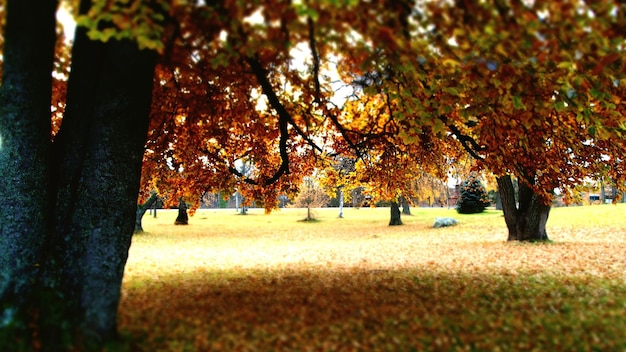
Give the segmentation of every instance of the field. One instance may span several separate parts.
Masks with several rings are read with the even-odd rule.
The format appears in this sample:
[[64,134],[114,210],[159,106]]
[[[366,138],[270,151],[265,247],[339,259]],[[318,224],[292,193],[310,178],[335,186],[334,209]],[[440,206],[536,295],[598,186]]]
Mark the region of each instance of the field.
[[[626,204],[552,209],[547,230],[552,243],[542,244],[506,243],[506,227],[500,211],[491,210],[479,215],[459,215],[452,209],[412,208],[412,216],[403,216],[404,226],[388,227],[389,209],[346,209],[342,220],[337,217],[337,209],[316,209],[317,222],[301,222],[306,210],[289,208],[267,215],[254,208],[245,217],[232,210],[201,210],[191,217],[189,226],[174,226],[175,211],[160,211],[157,218],[144,216],[144,234],[134,236],[125,275],[118,323],[130,350],[149,351],[491,351],[531,350],[544,351],[626,351]],[[451,216],[461,221],[456,227],[432,229],[433,220],[439,216]]]

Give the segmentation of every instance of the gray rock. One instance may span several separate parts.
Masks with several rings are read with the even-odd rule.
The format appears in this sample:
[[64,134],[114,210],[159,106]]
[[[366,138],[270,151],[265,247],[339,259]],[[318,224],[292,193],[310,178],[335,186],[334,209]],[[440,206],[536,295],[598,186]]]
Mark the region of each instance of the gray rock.
[[452,218],[445,217],[443,218],[436,218],[434,223],[433,228],[437,228],[449,226],[453,226],[458,224],[458,222],[456,219]]

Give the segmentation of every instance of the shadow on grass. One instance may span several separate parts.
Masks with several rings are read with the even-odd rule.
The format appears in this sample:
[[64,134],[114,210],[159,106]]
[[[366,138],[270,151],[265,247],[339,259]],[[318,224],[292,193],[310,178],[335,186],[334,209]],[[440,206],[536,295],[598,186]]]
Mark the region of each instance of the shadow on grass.
[[297,220],[297,222],[312,223],[318,223],[322,222],[322,220],[314,218],[303,218],[305,219],[301,219]]
[[624,281],[589,276],[567,277],[506,272],[474,274],[441,272],[418,268],[403,270],[331,270],[324,268],[301,269],[235,270],[222,272],[199,270],[182,275],[166,275],[154,280],[147,279],[140,285],[127,284],[124,288],[119,317],[120,328],[128,339],[128,349],[133,351],[204,350],[333,350],[421,351],[466,348],[473,350],[492,350],[497,347],[503,350],[622,350],[626,347],[626,321],[623,316],[626,299],[626,285]]

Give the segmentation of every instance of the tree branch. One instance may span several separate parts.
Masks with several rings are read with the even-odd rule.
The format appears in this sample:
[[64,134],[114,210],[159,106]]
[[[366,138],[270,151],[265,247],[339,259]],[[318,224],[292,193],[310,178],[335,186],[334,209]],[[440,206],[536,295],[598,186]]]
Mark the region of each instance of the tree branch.
[[486,149],[484,146],[480,146],[475,140],[475,139],[469,136],[462,133],[455,125],[447,123],[447,119],[444,117],[439,117],[448,127],[452,133],[459,141],[463,147],[471,156],[477,160],[482,161],[485,159],[481,156],[478,153]]
[[309,44],[313,61],[313,76],[315,87],[315,95],[314,102],[321,105],[321,95],[319,77],[320,64],[320,60],[319,55],[316,48],[316,43],[315,36],[314,23],[312,18],[308,16],[307,21],[309,32]]
[[252,70],[261,86],[263,92],[267,97],[271,107],[279,114],[279,124],[281,124],[281,137],[282,135],[282,128],[285,127],[285,135],[287,138],[287,126],[291,125],[296,133],[306,141],[311,147],[320,152],[324,151],[295,123],[290,114],[281,102],[276,94],[272,85],[267,76],[267,72],[263,67],[258,58],[247,57],[245,60]]

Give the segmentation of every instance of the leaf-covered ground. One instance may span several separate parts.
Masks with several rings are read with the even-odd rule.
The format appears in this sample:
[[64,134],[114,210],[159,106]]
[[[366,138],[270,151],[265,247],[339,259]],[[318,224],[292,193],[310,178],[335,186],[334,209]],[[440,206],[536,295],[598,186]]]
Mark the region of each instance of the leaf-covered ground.
[[[626,205],[554,208],[547,226],[551,244],[506,243],[506,228],[500,211],[476,215],[459,215],[448,209],[412,209],[413,215],[403,217],[404,226],[388,227],[389,209],[347,209],[343,219],[336,218],[336,209],[315,210],[320,222],[307,223],[296,221],[304,216],[304,210],[288,209],[267,216],[253,209],[248,216],[235,215],[234,210],[203,210],[190,219],[190,226],[173,226],[175,212],[161,211],[156,219],[146,215],[143,222],[147,233],[134,236],[125,275],[119,322],[131,350],[148,351],[404,351],[549,350],[584,351],[626,351]],[[436,216],[453,216],[461,222],[457,227],[431,229]]]

